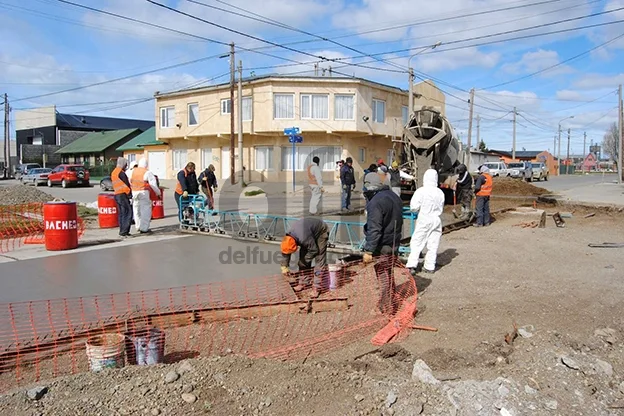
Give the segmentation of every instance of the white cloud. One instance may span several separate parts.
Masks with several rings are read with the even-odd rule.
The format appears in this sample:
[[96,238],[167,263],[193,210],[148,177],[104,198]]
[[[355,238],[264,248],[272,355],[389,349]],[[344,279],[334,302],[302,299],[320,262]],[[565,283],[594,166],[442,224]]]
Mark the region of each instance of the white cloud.
[[[560,63],[559,55],[557,51],[551,50],[538,49],[537,51],[528,52],[524,54],[520,60],[514,63],[509,63],[502,66],[501,69],[512,74],[530,74],[538,72],[554,66]],[[564,65],[563,65],[547,70],[539,76],[550,77],[574,72],[571,67]]]
[[476,48],[463,49],[440,53],[423,55],[415,57],[412,62],[414,68],[425,72],[448,71],[466,67],[491,68],[497,65],[501,57],[500,53],[496,52],[485,53],[480,51]]
[[575,101],[580,100],[583,98],[581,94],[577,91],[567,90],[561,90],[556,92],[556,98],[563,100]]
[[584,89],[617,88],[617,85],[624,83],[624,72],[616,75],[596,74],[588,74],[573,82],[573,86],[580,89]]

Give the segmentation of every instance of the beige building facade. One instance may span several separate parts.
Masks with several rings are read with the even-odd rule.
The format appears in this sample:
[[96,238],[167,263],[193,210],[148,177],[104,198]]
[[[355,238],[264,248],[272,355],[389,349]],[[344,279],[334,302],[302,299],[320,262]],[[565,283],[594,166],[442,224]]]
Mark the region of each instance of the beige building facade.
[[[408,115],[408,92],[401,89],[358,78],[268,76],[242,81],[243,155],[244,176],[245,182],[291,182],[293,164],[297,181],[307,180],[306,169],[314,156],[319,156],[325,180],[334,180],[336,161],[352,156],[357,178],[361,178],[363,170],[380,158],[389,165],[393,158],[393,138],[399,138]],[[230,117],[231,107],[229,84],[208,87],[163,94],[156,93],[156,139],[164,144],[160,147],[146,146],[143,155],[147,157],[151,168],[161,177],[172,179],[190,161],[195,162],[199,171],[211,164],[215,166],[217,176],[223,180],[230,177],[230,155],[234,150],[236,171],[240,172],[238,149],[238,122],[239,110],[237,92],[234,99],[235,141],[233,150],[230,141]],[[428,105],[444,110],[444,95],[429,81],[415,85],[415,106]],[[284,128],[299,127],[303,142],[295,145],[294,162],[292,147],[284,133]]]

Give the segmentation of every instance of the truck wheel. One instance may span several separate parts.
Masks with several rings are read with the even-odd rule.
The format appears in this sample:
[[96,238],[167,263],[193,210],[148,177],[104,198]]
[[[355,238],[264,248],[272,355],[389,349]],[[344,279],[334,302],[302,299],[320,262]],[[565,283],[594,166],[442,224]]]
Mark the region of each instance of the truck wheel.
[[547,181],[548,181],[548,175],[547,175],[544,180]]

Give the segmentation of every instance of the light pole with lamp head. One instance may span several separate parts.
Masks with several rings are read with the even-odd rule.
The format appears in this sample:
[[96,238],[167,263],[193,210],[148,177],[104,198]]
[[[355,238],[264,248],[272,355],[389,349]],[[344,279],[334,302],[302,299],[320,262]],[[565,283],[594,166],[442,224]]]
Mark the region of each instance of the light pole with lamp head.
[[408,60],[409,85],[409,105],[408,103],[409,112],[408,119],[413,113],[413,102],[414,96],[413,91],[414,75],[414,71],[411,65],[411,60],[416,56],[430,49],[432,50],[441,45],[443,43],[439,41],[434,44],[430,46],[425,47],[415,54],[411,56]]
[[558,147],[557,156],[558,162],[557,166],[558,166],[557,172],[557,176],[561,175],[560,174],[561,152],[561,125],[562,121],[564,121],[568,119],[571,119],[575,117],[574,115],[567,117],[560,120],[558,124]]

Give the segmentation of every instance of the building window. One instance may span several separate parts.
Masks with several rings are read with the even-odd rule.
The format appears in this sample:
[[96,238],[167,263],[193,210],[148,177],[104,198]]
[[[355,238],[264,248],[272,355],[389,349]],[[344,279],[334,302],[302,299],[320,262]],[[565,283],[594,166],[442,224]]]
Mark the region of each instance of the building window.
[[206,148],[202,149],[202,168],[205,169],[212,163],[212,148]]
[[[313,156],[318,156],[320,160],[319,165],[323,171],[335,171],[336,162],[341,159],[342,153],[342,148],[339,146],[297,146],[295,148],[295,170],[302,171],[306,169],[312,162]],[[282,170],[293,170],[293,161],[292,146],[286,146],[282,148]]]
[[189,126],[198,125],[199,121],[199,105],[196,103],[192,104],[188,104],[188,124]]
[[301,100],[300,115],[302,119],[321,119],[325,120],[329,118],[328,113],[328,95],[316,94],[300,94]]
[[129,164],[135,161],[136,161],[136,154],[132,153],[128,154],[127,155],[127,159]]
[[74,157],[74,163],[77,164],[81,164],[82,162],[81,156],[77,155],[75,156]]
[[160,110],[160,128],[172,128],[175,124],[175,106],[170,106],[168,107],[162,107]]
[[354,95],[335,95],[335,113],[334,118],[337,120],[354,120]]
[[402,121],[404,126],[407,124],[409,116],[409,110],[408,106],[402,106]]
[[173,169],[177,171],[181,170],[182,169],[186,166],[187,162],[187,150],[173,150],[172,155],[173,153]]
[[256,146],[255,150],[256,170],[260,171],[261,170],[271,170],[274,168],[273,163],[273,154],[274,150],[273,146]]
[[274,119],[294,119],[294,94],[274,94]]
[[359,161],[363,163],[364,162],[366,161],[366,149],[362,147],[360,147],[359,150]]
[[385,101],[384,101],[373,99],[372,112],[372,114],[373,122],[380,123],[385,123]]
[[243,121],[251,121],[253,116],[253,101],[252,97],[243,97],[242,102],[242,117]]
[[41,135],[37,135],[32,138],[32,144],[35,145],[43,145],[43,136]]
[[221,113],[222,115],[231,114],[231,100],[229,99],[222,99],[221,102]]

